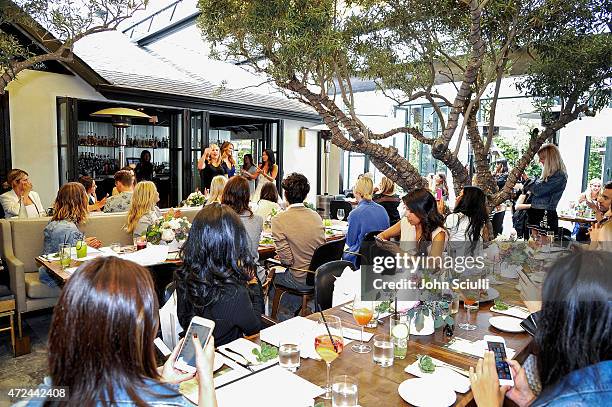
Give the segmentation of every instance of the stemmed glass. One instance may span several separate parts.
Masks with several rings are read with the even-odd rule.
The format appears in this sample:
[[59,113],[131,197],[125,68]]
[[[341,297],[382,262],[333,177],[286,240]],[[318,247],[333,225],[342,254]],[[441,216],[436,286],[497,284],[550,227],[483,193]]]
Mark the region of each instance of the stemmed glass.
[[363,336],[364,326],[368,324],[372,318],[374,313],[374,303],[371,301],[361,301],[358,293],[354,298],[352,309],[352,313],[355,320],[358,325],[360,325],[361,331],[361,339],[359,344],[354,344],[351,348],[351,350],[357,353],[368,353],[372,350],[371,346],[364,344],[363,340]]
[[338,209],[337,212],[336,216],[338,220],[343,221],[344,219],[345,214],[344,209]]
[[336,359],[343,350],[344,345],[343,338],[342,326],[340,318],[336,316],[330,315],[324,317],[321,315],[317,322],[315,341],[315,349],[319,356],[326,362],[327,371],[326,388],[325,386],[326,393],[320,397],[327,399],[331,399],[331,395],[332,391],[331,387],[330,376],[331,363]]
[[466,289],[461,291],[462,296],[464,304],[464,308],[466,311],[466,322],[458,325],[460,328],[468,331],[477,329],[476,325],[470,323],[471,317],[471,311],[478,311],[479,307],[480,291],[479,289]]

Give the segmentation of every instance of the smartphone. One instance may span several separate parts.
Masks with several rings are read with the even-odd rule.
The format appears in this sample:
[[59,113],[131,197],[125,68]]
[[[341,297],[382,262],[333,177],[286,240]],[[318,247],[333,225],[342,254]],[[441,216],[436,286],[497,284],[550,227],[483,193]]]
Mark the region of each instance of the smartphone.
[[487,343],[488,349],[494,353],[496,368],[500,384],[501,385],[505,385],[514,386],[514,383],[511,370],[506,360],[507,359],[505,341],[501,336],[484,335],[484,339]]
[[179,354],[174,364],[174,367],[179,370],[189,373],[196,373],[196,367],[195,360],[196,358],[194,346],[192,342],[194,333],[197,335],[202,347],[205,347],[213,331],[215,325],[214,321],[200,317],[194,315],[186,332]]

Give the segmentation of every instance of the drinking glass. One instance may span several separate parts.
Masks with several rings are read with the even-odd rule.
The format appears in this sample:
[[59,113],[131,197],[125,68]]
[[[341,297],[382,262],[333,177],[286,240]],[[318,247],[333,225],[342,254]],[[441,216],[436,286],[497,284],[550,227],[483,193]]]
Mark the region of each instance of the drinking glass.
[[345,214],[344,209],[338,209],[337,212],[337,219],[341,221],[345,219],[344,218]]
[[80,240],[75,243],[76,257],[79,258],[83,258],[87,256],[87,246],[84,240]]
[[368,353],[372,350],[371,346],[364,344],[363,340],[363,336],[364,326],[368,324],[372,318],[374,313],[374,303],[371,301],[361,301],[358,293],[354,298],[352,309],[352,313],[356,323],[360,326],[361,330],[361,339],[359,344],[354,344],[351,348],[351,350],[357,353]]
[[343,350],[344,343],[343,338],[342,326],[340,318],[336,316],[329,315],[324,318],[320,316],[317,322],[315,341],[315,349],[319,356],[326,362],[327,371],[326,388],[325,386],[326,393],[320,397],[326,399],[331,399],[331,389],[330,374],[331,364],[339,355]]
[[140,250],[145,249],[147,245],[147,243],[146,236],[140,236],[134,238],[134,246],[137,251]]
[[478,312],[479,307],[480,290],[476,289],[467,289],[462,291],[462,293],[464,304],[464,308],[466,311],[466,322],[459,324],[459,328],[466,330],[474,330],[478,327],[475,325],[470,323],[471,317],[471,311]]
[[374,342],[373,361],[377,364],[382,367],[388,367],[393,365],[394,355],[394,347],[391,336],[386,334],[380,334],[374,336]]
[[358,383],[356,379],[347,375],[335,376],[332,385],[332,407],[354,407],[358,406]]
[[299,347],[295,340],[283,340],[279,345],[279,365],[284,368],[294,373],[300,366],[300,352]]
[[547,231],[546,236],[547,234],[548,245],[548,249],[549,253],[552,253],[553,245],[555,237],[555,235],[554,231]]
[[69,267],[71,263],[71,245],[69,244],[60,244],[59,248],[59,252],[60,264],[62,268],[63,269]]
[[115,253],[119,254],[121,251],[121,244],[117,242],[110,244],[110,249]]
[[398,315],[391,315],[389,321],[390,319],[390,333],[391,337],[394,347],[394,357],[398,359],[403,359],[406,357],[409,337],[409,325],[406,317]]

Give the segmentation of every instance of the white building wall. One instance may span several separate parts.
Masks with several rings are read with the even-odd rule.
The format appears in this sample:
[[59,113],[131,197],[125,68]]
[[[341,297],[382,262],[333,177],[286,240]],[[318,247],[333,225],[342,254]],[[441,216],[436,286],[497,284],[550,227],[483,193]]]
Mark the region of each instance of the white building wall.
[[315,124],[310,122],[295,121],[285,120],[283,132],[283,157],[282,168],[283,174],[279,174],[279,177],[285,177],[293,172],[301,173],[306,176],[310,183],[310,192],[306,200],[314,204],[316,200],[316,188],[318,176],[317,171],[317,150],[318,136],[317,131],[311,130],[306,130],[306,140],[305,147],[299,147],[299,132],[302,127],[309,128]]
[[56,98],[61,96],[95,100],[107,100],[79,77],[45,72],[27,70],[22,72],[8,85],[11,134],[11,151],[13,168],[19,168],[28,172],[35,191],[39,193],[42,202],[45,207],[49,206],[55,198],[59,185],[58,164],[57,117]]

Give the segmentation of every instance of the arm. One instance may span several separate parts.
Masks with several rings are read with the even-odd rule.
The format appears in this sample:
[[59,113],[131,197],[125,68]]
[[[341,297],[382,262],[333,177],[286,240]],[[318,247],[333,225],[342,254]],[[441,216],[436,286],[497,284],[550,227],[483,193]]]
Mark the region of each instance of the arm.
[[429,257],[441,257],[444,249],[444,245],[446,240],[446,232],[439,232],[434,238],[432,242],[432,246]]
[[382,240],[388,240],[391,238],[400,236],[401,232],[401,219],[399,222],[395,223],[395,224],[379,234],[377,237],[378,238]]
[[12,199],[12,194],[4,194],[0,195],[0,202],[4,210],[6,215],[10,215],[9,217],[15,216],[19,216],[20,204],[20,197],[16,200]]
[[272,236],[276,247],[276,251],[279,259],[283,265],[288,266],[293,265],[294,261],[291,249],[287,237],[283,231],[281,226],[279,225],[278,218],[274,217],[271,222],[272,224],[271,226]]
[[515,206],[515,210],[525,210],[531,208],[531,204],[525,204],[524,202],[527,196],[528,195],[522,194],[521,194],[517,200]]
[[[248,286],[242,293],[237,300],[236,313],[234,314],[237,318],[236,325],[241,328],[243,334],[247,336],[255,334],[259,332],[261,328],[261,310],[264,308],[261,287],[259,281],[255,283]],[[253,296],[249,295],[249,291]]]
[[263,176],[267,179],[272,182],[276,179],[278,172],[278,167],[275,163],[270,174],[271,175],[266,174],[262,172]]
[[348,224],[348,228],[346,236],[346,244],[349,248],[357,244],[360,235],[361,229],[361,224],[360,220],[356,215],[354,211],[349,214],[348,220],[347,218]]
[[200,170],[204,169],[205,166],[208,159],[208,157],[210,153],[210,149],[208,146],[204,151],[204,152],[198,161],[198,167],[197,165],[198,170]]

